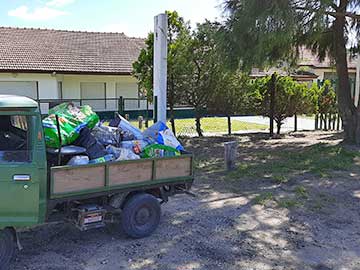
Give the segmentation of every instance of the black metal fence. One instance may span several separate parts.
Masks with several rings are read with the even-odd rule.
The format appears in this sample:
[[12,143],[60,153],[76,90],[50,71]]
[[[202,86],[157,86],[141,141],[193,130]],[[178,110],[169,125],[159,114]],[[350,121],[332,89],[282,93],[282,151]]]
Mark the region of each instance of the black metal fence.
[[342,124],[341,118],[339,114],[332,114],[328,113],[330,114],[321,114],[315,115],[315,130],[326,130],[324,131],[331,130],[336,130],[338,131],[343,129]]
[[[108,119],[113,117],[115,112],[119,113],[122,115],[127,115],[131,119],[136,119],[141,115],[145,121],[153,118],[153,113],[154,105],[145,98],[126,98],[121,96],[117,98],[85,98],[63,99],[37,99],[40,108],[43,115],[48,115],[49,109],[55,106],[64,102],[71,102],[79,106],[86,105],[90,105],[94,111],[98,113],[102,117],[100,118]],[[190,118],[194,117],[194,112],[192,107],[186,106],[177,106],[175,109],[175,118]]]
[[38,99],[37,101],[42,112],[44,114],[48,113],[48,110],[53,107],[64,102],[71,102],[79,106],[86,105],[90,105],[94,110],[95,111],[99,112],[104,111],[118,111],[121,106],[119,103],[120,99],[118,98],[96,98],[86,99],[80,98],[82,99],[71,98],[73,99]]

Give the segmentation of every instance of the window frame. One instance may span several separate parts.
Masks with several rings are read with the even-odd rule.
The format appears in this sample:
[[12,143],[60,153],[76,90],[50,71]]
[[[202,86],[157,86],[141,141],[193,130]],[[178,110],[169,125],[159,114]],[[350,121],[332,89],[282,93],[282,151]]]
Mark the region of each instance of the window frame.
[[[15,161],[3,162],[0,158],[0,164],[1,166],[8,165],[31,164],[34,162],[34,146],[35,148],[34,141],[35,143],[34,134],[34,127],[36,123],[37,116],[36,114],[32,112],[22,111],[0,111],[0,117],[3,116],[25,116],[27,120],[27,131],[26,129],[27,137],[27,145],[28,143],[27,150],[27,161]],[[17,129],[19,127],[13,126]]]

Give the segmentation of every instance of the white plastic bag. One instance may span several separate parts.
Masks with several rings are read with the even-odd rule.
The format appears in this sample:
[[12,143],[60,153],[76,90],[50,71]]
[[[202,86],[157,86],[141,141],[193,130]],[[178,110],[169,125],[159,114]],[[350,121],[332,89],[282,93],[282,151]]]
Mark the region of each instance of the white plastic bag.
[[116,161],[127,160],[135,160],[140,159],[140,156],[134,153],[132,150],[124,148],[119,148],[121,149],[120,154],[120,155],[117,159]]
[[75,156],[71,158],[67,164],[68,165],[73,166],[84,165],[89,164],[89,160],[88,156]]
[[110,145],[106,147],[107,152],[112,155],[116,158],[116,161],[125,160],[131,160],[140,159],[140,156],[135,154],[131,149],[123,148],[118,148]]

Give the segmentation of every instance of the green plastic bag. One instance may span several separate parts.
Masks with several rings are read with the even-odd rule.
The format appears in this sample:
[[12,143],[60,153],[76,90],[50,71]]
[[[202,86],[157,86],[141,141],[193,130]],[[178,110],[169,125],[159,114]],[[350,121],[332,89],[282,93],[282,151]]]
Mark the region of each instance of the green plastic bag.
[[97,114],[93,112],[90,106],[86,105],[79,107],[76,106],[72,103],[63,103],[49,110],[49,116],[42,120],[44,130],[46,146],[53,148],[58,148],[60,144],[58,136],[57,126],[56,115],[58,116],[59,122],[62,145],[68,145],[72,143],[77,139],[82,128],[86,126],[91,129],[99,122],[99,118]]
[[158,144],[153,144],[144,148],[143,153],[143,157],[146,158],[165,157],[178,156],[180,155],[180,151],[172,147],[164,145]]

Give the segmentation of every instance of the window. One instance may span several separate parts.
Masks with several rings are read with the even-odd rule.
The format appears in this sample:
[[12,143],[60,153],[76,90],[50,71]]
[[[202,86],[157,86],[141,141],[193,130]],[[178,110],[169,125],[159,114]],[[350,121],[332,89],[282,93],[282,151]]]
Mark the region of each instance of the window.
[[81,93],[82,105],[86,104],[91,106],[95,111],[102,111],[106,110],[106,83],[98,82],[81,82],[80,85]]
[[21,115],[0,115],[0,163],[27,162],[31,161],[30,141],[31,142],[29,127],[29,123],[30,117]]

